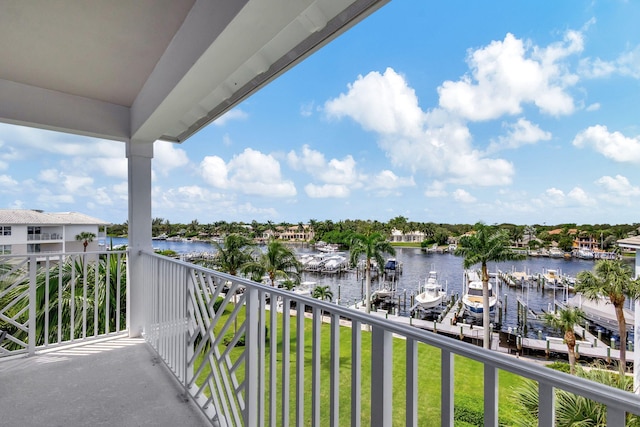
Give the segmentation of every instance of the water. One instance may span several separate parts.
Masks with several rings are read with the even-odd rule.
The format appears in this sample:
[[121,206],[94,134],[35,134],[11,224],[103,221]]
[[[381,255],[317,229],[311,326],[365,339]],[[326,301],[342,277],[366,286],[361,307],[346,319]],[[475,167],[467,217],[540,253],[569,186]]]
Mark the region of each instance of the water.
[[[461,295],[463,291],[463,259],[451,254],[427,253],[418,248],[396,248],[395,258],[403,263],[403,271],[394,285],[397,290],[395,302],[400,297],[400,314],[408,314],[404,311],[406,295],[406,310],[410,308],[411,295],[416,295],[420,283],[425,281],[429,270],[435,270],[443,287],[447,289],[448,295]],[[506,330],[510,327],[514,329],[519,327],[517,320],[517,302],[518,298],[527,304],[531,310],[537,313],[548,310],[553,307],[554,300],[563,301],[568,296],[551,289],[542,290],[533,282],[529,288],[498,286],[497,293],[503,304],[502,330]],[[530,257],[523,260],[498,263],[489,263],[488,268],[492,274],[498,270],[505,272],[512,271],[525,272],[532,275],[541,274],[548,269],[554,269],[564,275],[575,277],[581,271],[592,270],[595,264],[593,260],[587,260],[538,257]],[[323,274],[304,272],[302,280],[330,286],[334,296],[334,301],[340,298],[340,304],[349,305],[361,300],[364,287],[364,277],[353,272],[348,272],[333,274]],[[188,242],[154,241],[153,246],[158,249],[169,249],[181,254],[200,252],[215,252],[214,246],[204,242]],[[544,329],[540,323],[529,322],[527,335],[534,337],[539,329]],[[126,244],[128,240],[121,238],[112,238],[113,245]],[[298,253],[313,252],[308,246],[296,247]],[[372,291],[381,285],[381,280],[372,280]],[[343,254],[348,257],[348,251]]]

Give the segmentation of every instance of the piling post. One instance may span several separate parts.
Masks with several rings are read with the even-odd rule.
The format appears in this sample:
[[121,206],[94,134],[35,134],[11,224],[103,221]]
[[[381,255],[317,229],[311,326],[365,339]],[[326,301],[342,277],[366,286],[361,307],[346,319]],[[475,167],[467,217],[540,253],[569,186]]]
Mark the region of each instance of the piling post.
[[548,360],[550,356],[550,342],[548,339],[546,342],[546,349],[545,353],[546,355],[546,359]]
[[460,329],[460,340],[463,340],[464,336],[463,327],[461,324]]
[[508,295],[506,293],[504,296],[504,311],[506,315],[507,311],[508,299],[507,300]]

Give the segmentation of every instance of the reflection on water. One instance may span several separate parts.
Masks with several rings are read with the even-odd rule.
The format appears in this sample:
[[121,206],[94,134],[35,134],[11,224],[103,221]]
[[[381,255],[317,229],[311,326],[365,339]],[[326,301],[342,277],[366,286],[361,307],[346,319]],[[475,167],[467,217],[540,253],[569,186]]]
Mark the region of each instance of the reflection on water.
[[[463,288],[463,275],[462,258],[449,254],[427,253],[418,248],[396,248],[395,258],[403,264],[403,272],[394,284],[403,309],[405,294],[407,310],[410,306],[411,295],[416,295],[420,283],[425,280],[430,270],[436,270],[441,283],[447,290],[449,295],[461,295]],[[550,289],[541,290],[534,282],[530,287],[511,288],[506,286],[498,286],[498,296],[502,302],[506,301],[506,308],[503,312],[502,329],[517,328],[517,299],[523,301],[536,313],[549,309],[555,300],[563,301],[567,296]],[[548,269],[555,269],[561,274],[575,277],[580,271],[592,270],[595,264],[593,260],[587,260],[538,257],[531,257],[523,260],[498,263],[489,263],[489,272],[495,272],[499,270],[506,272],[511,271],[524,272],[534,275],[541,274]],[[303,274],[303,280],[316,282],[320,285],[330,285],[336,301],[340,296],[340,303],[344,305],[352,304],[357,300],[361,300],[365,279],[353,272],[331,274],[307,273]],[[153,241],[153,247],[160,249],[170,249],[182,254],[197,252],[214,252],[213,245],[202,242],[181,242]],[[530,324],[529,335],[534,334],[536,330],[543,327],[539,324]],[[313,252],[308,246],[296,247],[297,252]],[[126,239],[113,238],[113,245],[126,244]],[[372,291],[382,285],[381,280],[373,280]],[[634,260],[627,260],[633,265]],[[348,257],[348,252],[342,253]]]

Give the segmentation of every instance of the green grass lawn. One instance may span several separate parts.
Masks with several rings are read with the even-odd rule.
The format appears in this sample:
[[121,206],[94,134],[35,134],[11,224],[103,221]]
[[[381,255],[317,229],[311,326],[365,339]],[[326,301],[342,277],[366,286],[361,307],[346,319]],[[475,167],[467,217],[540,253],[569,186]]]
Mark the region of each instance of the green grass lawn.
[[[482,425],[483,401],[483,365],[472,360],[456,356],[454,360],[455,372],[454,381],[456,421],[456,426]],[[431,426],[440,425],[440,350],[421,343],[418,347],[418,425]],[[339,389],[340,425],[350,425],[351,409],[351,327],[340,327],[340,385]],[[394,337],[393,348],[393,425],[405,426],[405,340]],[[321,328],[321,379],[320,383],[321,403],[321,420],[328,420],[330,407],[330,356],[331,344],[330,324],[324,323]],[[507,372],[499,371],[499,417],[502,425],[512,425],[517,406],[511,396],[513,390],[524,380],[520,377]],[[361,420],[363,425],[370,425],[371,359],[371,333],[362,331],[362,353]],[[305,319],[304,341],[305,345],[304,398],[306,426],[311,424],[312,356],[312,319]],[[295,381],[296,365],[296,319],[292,317],[290,329],[290,373],[289,410],[290,424],[295,426],[296,385]],[[277,424],[281,426],[282,384],[282,313],[277,316],[277,377],[276,392]],[[266,383],[265,398],[268,420],[270,348],[267,339],[266,350]],[[230,359],[234,361],[244,352],[244,347],[237,347],[230,352]],[[201,384],[209,371],[205,369],[197,381]],[[241,367],[237,373],[240,383],[244,374]],[[238,326],[244,319],[244,312],[240,311]],[[226,318],[232,310],[227,309]],[[269,325],[269,333],[274,329]]]

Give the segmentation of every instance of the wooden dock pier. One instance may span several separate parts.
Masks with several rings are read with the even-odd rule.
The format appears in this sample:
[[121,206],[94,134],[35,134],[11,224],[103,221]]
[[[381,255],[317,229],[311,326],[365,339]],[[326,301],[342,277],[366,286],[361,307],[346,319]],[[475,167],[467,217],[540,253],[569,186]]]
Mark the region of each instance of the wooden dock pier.
[[[384,310],[371,311],[372,315],[382,317],[388,320],[410,326],[419,328],[463,340],[481,346],[484,339],[484,327],[464,322],[461,313],[462,309],[456,301],[443,311],[442,318],[434,320],[424,320],[411,317],[401,316],[392,311]],[[548,358],[558,355],[565,357],[568,353],[568,349],[562,338],[554,337],[543,338],[540,331],[538,338],[532,338],[524,337],[518,334],[501,331],[492,331],[490,348],[497,351],[518,355],[538,356]],[[575,349],[577,357],[602,360],[609,363],[620,358],[620,350],[606,344],[581,326],[576,326],[575,333],[579,339]],[[365,312],[365,302],[360,302],[350,307]],[[634,352],[627,349],[626,356],[628,361],[634,360]],[[457,323],[453,322],[455,314],[460,319]]]

